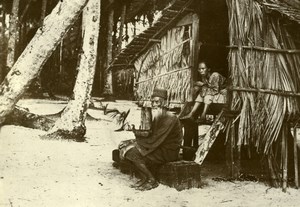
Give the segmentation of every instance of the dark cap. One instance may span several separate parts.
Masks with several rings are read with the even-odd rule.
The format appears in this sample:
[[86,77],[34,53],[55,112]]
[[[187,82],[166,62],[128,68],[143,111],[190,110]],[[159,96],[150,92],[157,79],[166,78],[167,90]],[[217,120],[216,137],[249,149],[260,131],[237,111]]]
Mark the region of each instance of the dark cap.
[[159,88],[155,88],[153,91],[151,98],[152,96],[152,98],[155,97],[160,97],[166,99],[167,99],[167,90]]

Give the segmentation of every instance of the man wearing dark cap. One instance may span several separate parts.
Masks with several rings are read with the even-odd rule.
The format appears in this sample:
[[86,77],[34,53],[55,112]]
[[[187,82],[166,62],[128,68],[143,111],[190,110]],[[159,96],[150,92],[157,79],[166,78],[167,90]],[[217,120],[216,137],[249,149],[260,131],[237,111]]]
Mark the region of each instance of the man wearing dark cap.
[[152,105],[152,124],[151,131],[150,135],[146,136],[142,136],[135,133],[136,138],[134,143],[132,147],[126,152],[124,154],[125,159],[130,160],[136,166],[139,171],[141,175],[142,179],[132,186],[139,190],[149,190],[154,188],[158,186],[158,183],[146,165],[157,164],[162,164],[164,163],[178,160],[179,156],[179,152],[180,146],[182,142],[182,129],[178,118],[174,115],[167,111],[166,105],[167,95],[167,91],[163,89],[154,89],[151,99]]

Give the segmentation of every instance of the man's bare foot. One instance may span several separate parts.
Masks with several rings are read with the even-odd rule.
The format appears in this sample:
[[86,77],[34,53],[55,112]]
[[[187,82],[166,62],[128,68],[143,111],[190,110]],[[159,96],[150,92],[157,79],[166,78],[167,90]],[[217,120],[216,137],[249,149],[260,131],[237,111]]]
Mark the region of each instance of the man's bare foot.
[[148,179],[142,179],[138,181],[134,184],[132,185],[130,185],[130,187],[135,188],[142,186],[147,180]]
[[135,188],[138,190],[145,191],[153,189],[159,186],[159,183],[155,180],[147,180],[146,182],[139,187]]

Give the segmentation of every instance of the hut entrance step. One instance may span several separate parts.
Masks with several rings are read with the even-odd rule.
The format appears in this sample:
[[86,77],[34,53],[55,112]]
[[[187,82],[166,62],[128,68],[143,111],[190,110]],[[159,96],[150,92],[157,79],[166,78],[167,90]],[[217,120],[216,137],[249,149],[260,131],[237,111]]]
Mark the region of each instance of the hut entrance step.
[[203,162],[210,149],[215,141],[221,130],[224,128],[225,120],[222,115],[223,115],[224,111],[222,110],[217,116],[214,120],[212,124],[206,133],[206,134],[198,136],[198,141],[199,145],[197,150],[195,154],[195,158],[194,160],[197,164],[201,165]]
[[184,130],[183,154],[183,160],[195,161],[197,164],[201,165],[220,132],[224,128],[224,124],[225,120],[222,117],[224,111],[222,110],[215,118],[210,125],[198,125],[198,123],[194,121],[189,121],[183,122]]

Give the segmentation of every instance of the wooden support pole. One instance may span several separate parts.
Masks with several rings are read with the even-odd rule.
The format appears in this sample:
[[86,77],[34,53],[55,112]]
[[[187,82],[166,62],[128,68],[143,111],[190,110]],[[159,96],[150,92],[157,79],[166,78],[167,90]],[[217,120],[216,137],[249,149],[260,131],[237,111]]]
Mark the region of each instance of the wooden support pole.
[[298,169],[298,158],[297,143],[297,129],[295,125],[293,129],[294,139],[293,138],[294,142],[294,162],[295,178],[295,188],[298,189],[299,187]]
[[230,168],[231,170],[231,177],[235,176],[234,175],[234,143],[233,145],[234,139],[234,130],[232,126],[230,133],[231,131],[230,136],[230,162],[231,166],[230,164],[231,168]]
[[283,125],[282,132],[282,191],[285,192],[286,192],[287,186],[287,173],[288,157],[288,153],[287,136],[287,126],[285,125]]
[[[231,143],[230,136],[230,131],[231,131],[230,127],[228,127],[226,130],[226,139],[225,141],[226,145],[225,154],[226,166],[228,171],[228,175],[231,175],[231,169],[230,165],[231,167],[230,156],[231,158],[230,153],[231,144],[230,141]],[[228,126],[230,126],[232,124],[232,120],[230,117],[228,121]]]
[[279,177],[277,172],[276,170],[274,165],[273,167],[273,163],[275,162],[273,155],[268,155],[267,159],[270,175],[272,186],[276,188],[279,188],[280,184],[278,181],[279,181]]
[[256,50],[266,52],[282,53],[287,54],[295,54],[300,53],[300,50],[296,49],[283,49],[273,48],[269,48],[257,46],[242,46],[240,47],[236,45],[230,45],[232,46],[228,46],[228,48],[233,49],[241,49],[239,48],[250,50]]
[[140,129],[143,130],[151,130],[152,119],[152,115],[151,108],[149,107],[142,107],[141,112],[141,122]]
[[240,175],[241,169],[241,145],[237,145],[236,150],[236,155],[237,153],[236,157],[235,172],[235,176],[237,179]]

